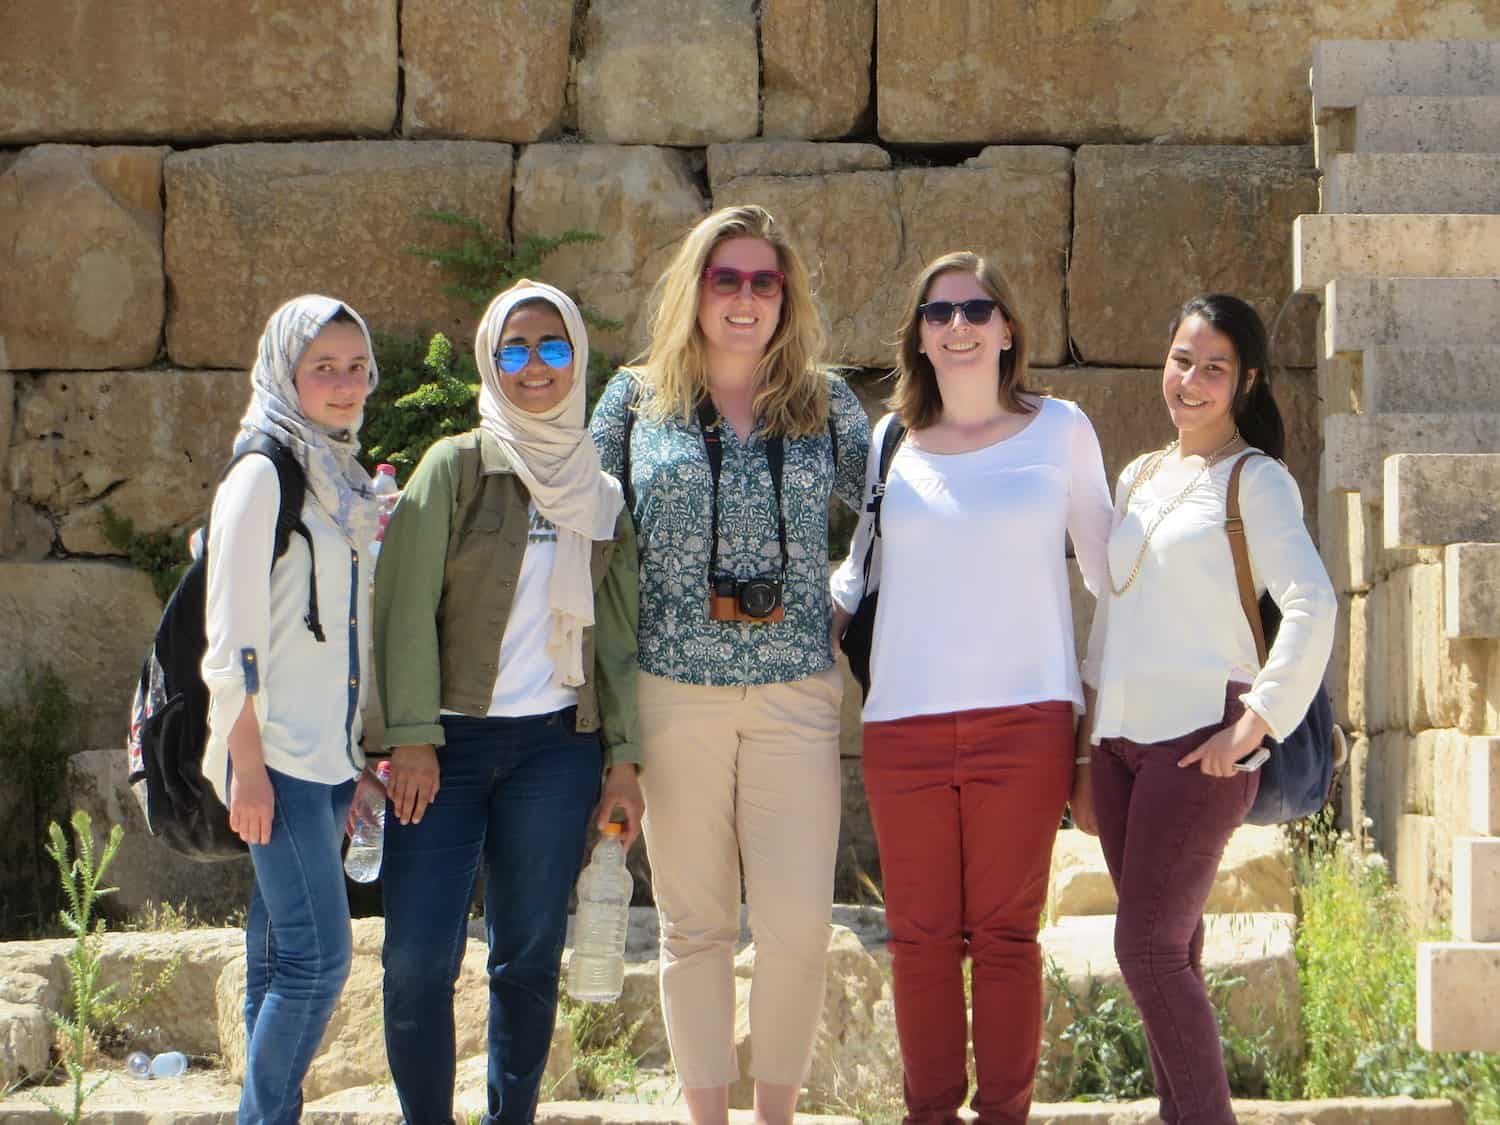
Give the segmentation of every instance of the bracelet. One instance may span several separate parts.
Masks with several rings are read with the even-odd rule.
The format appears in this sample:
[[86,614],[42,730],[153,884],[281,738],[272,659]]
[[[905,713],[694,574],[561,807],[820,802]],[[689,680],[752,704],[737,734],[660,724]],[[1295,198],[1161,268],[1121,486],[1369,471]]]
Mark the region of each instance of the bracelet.
[[1087,765],[1091,764],[1091,756],[1078,756],[1080,757],[1075,757],[1074,762],[1075,765]]

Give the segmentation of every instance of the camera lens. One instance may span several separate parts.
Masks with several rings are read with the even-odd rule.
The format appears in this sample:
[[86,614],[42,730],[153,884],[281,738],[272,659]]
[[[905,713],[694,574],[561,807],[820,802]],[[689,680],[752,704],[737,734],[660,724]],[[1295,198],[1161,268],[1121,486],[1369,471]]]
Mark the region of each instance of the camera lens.
[[740,605],[744,613],[752,617],[761,618],[769,616],[776,608],[779,602],[779,592],[777,584],[765,579],[751,579],[742,584],[740,594]]

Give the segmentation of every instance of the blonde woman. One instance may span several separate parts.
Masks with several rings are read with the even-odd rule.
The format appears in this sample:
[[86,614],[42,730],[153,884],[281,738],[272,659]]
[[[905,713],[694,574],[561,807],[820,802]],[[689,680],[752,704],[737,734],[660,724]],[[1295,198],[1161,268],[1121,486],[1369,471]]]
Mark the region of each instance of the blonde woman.
[[[912,287],[899,337],[893,413],[878,423],[868,475],[872,486],[886,435],[906,433],[889,464],[870,585],[882,594],[873,637],[870,691],[863,711],[865,785],[882,861],[908,1125],[953,1123],[967,1094],[964,959],[972,964],[973,1044],[977,1081],[972,1107],[982,1125],[1025,1125],[1041,1041],[1041,953],[1037,938],[1054,841],[1065,803],[1081,794],[1073,753],[1074,717],[1084,701],[1075,653],[1065,545],[1070,538],[1089,589],[1102,588],[1111,505],[1098,442],[1090,421],[1075,404],[1027,389],[1027,333],[1012,292],[994,261],[961,251],[929,263]],[[832,579],[841,621],[865,591],[863,563],[876,521],[866,512],[848,560]]]
[[860,501],[868,443],[868,418],[847,385],[818,366],[824,337],[804,265],[775,220],[761,207],[720,209],[693,228],[657,286],[648,350],[636,367],[620,372],[605,390],[591,423],[603,466],[622,478],[636,523],[640,553],[639,700],[646,840],[662,927],[661,990],[668,1037],[693,1119],[699,1125],[727,1122],[729,1083],[735,1079],[733,950],[738,938],[741,865],[757,951],[750,1015],[756,1120],[788,1122],[809,1065],[821,1004],[840,804],[838,742],[841,681],[833,660],[827,574],[829,497],[853,507]]

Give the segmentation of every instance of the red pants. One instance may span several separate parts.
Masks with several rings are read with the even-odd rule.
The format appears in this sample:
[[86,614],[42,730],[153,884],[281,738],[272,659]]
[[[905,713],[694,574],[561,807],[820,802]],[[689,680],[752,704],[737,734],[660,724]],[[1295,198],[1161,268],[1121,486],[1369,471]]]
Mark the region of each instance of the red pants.
[[1049,702],[904,719],[864,725],[865,788],[880,850],[891,952],[897,1027],[902,1056],[908,1125],[954,1122],[968,1090],[963,958],[972,958],[973,1036],[978,1085],[972,1104],[980,1125],[1024,1125],[1028,1117],[1042,1035],[1041,953],[1037,937],[1048,882],[1052,848],[1072,783],[1074,716],[1069,702]]

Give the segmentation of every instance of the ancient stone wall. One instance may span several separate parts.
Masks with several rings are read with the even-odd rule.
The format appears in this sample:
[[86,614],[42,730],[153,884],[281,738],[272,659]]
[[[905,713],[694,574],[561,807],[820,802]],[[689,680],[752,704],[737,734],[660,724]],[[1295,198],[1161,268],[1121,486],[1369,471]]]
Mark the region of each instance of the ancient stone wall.
[[702,213],[730,202],[763,202],[788,224],[813,268],[837,355],[866,383],[888,365],[893,321],[911,277],[933,255],[967,246],[998,258],[1013,278],[1032,337],[1036,382],[1083,403],[1100,434],[1110,472],[1169,433],[1156,382],[1168,319],[1181,300],[1205,288],[1241,292],[1275,323],[1294,467],[1316,528],[1315,302],[1292,301],[1292,218],[1318,209],[1306,75],[1315,38],[1488,38],[1500,35],[1496,0],[1392,0],[1376,6],[1297,0],[1230,6],[1175,0],[1149,5],[870,0],[263,0],[234,9],[157,0],[12,0],[0,7],[0,687],[8,696],[25,661],[52,660],[87,707],[86,746],[119,744],[130,690],[158,609],[145,578],[113,556],[100,528],[106,502],[145,531],[183,528],[199,517],[246,396],[245,370],[265,316],[288,295],[321,290],[347,298],[382,333],[444,329],[465,347],[475,310],[443,292],[444,274],[409,249],[457,246],[462,234],[420,217],[434,208],[470,215],[505,237],[594,229],[605,241],[559,251],[542,272],[624,326],[597,334],[596,346],[618,359],[644,340],[644,298],[676,242]]

